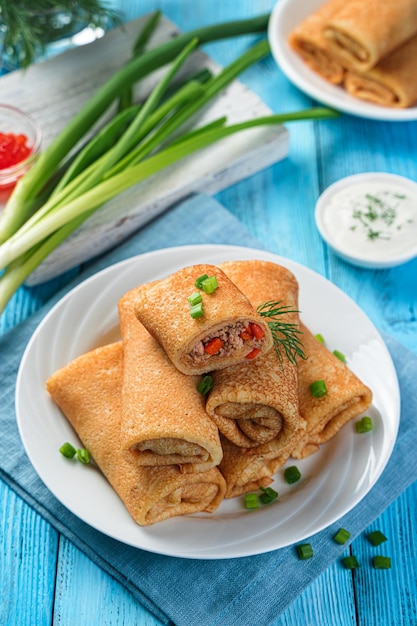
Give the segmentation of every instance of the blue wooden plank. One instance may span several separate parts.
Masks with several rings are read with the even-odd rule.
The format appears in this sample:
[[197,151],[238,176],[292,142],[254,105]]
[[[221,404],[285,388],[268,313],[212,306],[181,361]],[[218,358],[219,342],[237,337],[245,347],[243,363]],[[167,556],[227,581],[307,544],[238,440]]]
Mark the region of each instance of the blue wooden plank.
[[32,624],[39,626],[48,626],[51,622],[54,599],[55,574],[58,540],[58,533],[27,505],[8,487],[0,479],[0,543],[2,547],[0,555],[0,579],[1,583],[0,624],[7,626],[21,626]]
[[[354,269],[327,251],[318,236],[313,219],[314,205],[320,191],[335,180],[351,173],[376,169],[395,172],[417,179],[415,158],[417,137],[417,125],[380,123],[345,116],[331,122],[291,124],[290,129],[290,153],[288,159],[222,192],[218,197],[272,251],[303,263],[328,277],[356,300],[379,328],[390,332],[417,352],[416,312],[417,296],[417,261],[392,270],[375,272]],[[5,592],[1,606],[0,623],[11,624],[82,624],[95,623],[112,625],[135,624],[155,626],[159,623],[119,585],[65,539],[59,542],[56,532],[0,481],[1,522],[0,532],[3,548],[0,561],[1,578]],[[383,514],[371,528],[378,527],[387,534],[394,568],[387,572],[374,571],[368,564],[372,551],[362,535],[351,546],[364,565],[353,577],[336,563],[310,586],[276,622],[273,626],[311,626],[399,624],[417,624],[416,511],[417,488],[415,484]],[[159,7],[185,31],[208,23],[259,14],[270,9],[274,3],[270,0],[212,3],[171,0],[118,0],[128,20]],[[269,58],[244,74],[243,79],[276,112],[309,107],[310,100],[289,83]],[[0,332],[24,318],[52,293],[56,285],[20,294],[2,322]],[[214,59],[221,64],[229,63],[242,49],[244,42],[238,40],[206,46]],[[54,594],[56,564],[57,570],[55,599]]]

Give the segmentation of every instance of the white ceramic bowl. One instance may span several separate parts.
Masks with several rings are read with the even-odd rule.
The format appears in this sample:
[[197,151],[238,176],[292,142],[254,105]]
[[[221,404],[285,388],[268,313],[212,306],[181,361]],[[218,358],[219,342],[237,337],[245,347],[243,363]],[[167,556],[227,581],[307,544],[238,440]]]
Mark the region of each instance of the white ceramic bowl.
[[417,257],[417,183],[405,177],[381,172],[370,172],[351,176],[341,179],[327,188],[318,199],[315,210],[315,219],[320,235],[336,254],[349,263],[369,269],[382,269],[400,265]]

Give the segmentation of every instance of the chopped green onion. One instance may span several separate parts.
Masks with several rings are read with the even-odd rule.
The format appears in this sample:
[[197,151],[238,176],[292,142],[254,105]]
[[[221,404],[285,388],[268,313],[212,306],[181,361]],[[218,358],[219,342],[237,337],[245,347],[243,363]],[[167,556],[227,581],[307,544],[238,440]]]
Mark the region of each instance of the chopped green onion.
[[77,452],[77,457],[80,462],[84,464],[89,464],[91,461],[91,457],[89,452],[85,449],[78,449]]
[[373,531],[367,535],[367,538],[373,546],[378,546],[388,540],[387,539],[387,538],[381,531],[377,530]]
[[202,302],[199,303],[193,306],[191,306],[190,310],[190,314],[193,319],[196,319],[201,317],[204,316],[204,312]]
[[198,392],[202,394],[203,396],[207,395],[209,391],[213,388],[214,382],[213,377],[210,375],[204,375],[197,387]]
[[193,306],[202,302],[202,296],[200,292],[194,292],[194,293],[190,295],[187,299],[189,303]]
[[[236,133],[255,127],[307,119],[324,119],[339,117],[340,113],[321,107],[289,113],[253,118],[228,126],[208,125],[198,132],[184,133],[179,141],[173,138],[174,133],[248,67],[265,58],[270,52],[268,40],[262,39],[216,75],[202,84],[188,83],[171,97],[162,101],[168,95],[172,79],[194,48],[215,39],[251,32],[266,31],[267,15],[261,18],[203,28],[175,38],[132,59],[101,88],[60,134],[42,153],[33,168],[19,181],[10,197],[0,219],[0,259],[0,269],[5,269],[0,278],[0,313],[17,289],[42,261],[89,217],[104,204],[127,189],[195,152]],[[143,104],[134,109],[134,117],[119,138],[118,131],[133,111],[123,111],[123,117],[104,129],[100,139],[81,149],[75,168],[69,170],[64,182],[58,178],[71,162],[71,151],[80,139],[88,134],[101,115],[137,80],[170,62],[171,66]]]
[[277,499],[279,494],[275,490],[270,487],[265,488],[261,487],[262,494],[260,495],[260,499],[263,504],[268,504],[274,500]]
[[269,13],[256,18],[211,25],[194,30],[172,38],[158,46],[150,49],[134,58],[114,74],[90,99],[70,122],[42,153],[34,167],[30,171],[30,176],[25,176],[25,181],[18,185],[11,201],[3,213],[0,229],[0,241],[6,240],[25,220],[32,213],[34,199],[47,182],[50,176],[77,143],[90,129],[120,95],[121,91],[171,61],[184,47],[190,40],[197,38],[200,46],[212,41],[255,32],[265,32],[269,18]]
[[312,383],[311,383],[309,387],[312,395],[317,398],[320,398],[327,394],[327,389],[324,380],[319,380]]
[[334,350],[333,353],[336,357],[344,363],[346,362],[346,358],[344,354],[341,352],[337,350]]
[[355,569],[359,568],[359,563],[357,559],[354,555],[350,555],[343,558],[342,561],[343,564],[346,569]]
[[351,535],[350,532],[343,528],[340,528],[333,538],[335,542],[341,545],[343,545],[347,542]]
[[321,344],[325,344],[325,340],[323,336],[319,333],[315,335],[316,340],[320,342]]
[[380,556],[377,556],[373,557],[373,564],[374,568],[379,569],[390,569],[391,567],[391,561],[390,557],[382,556],[378,555]]
[[203,281],[209,278],[207,274],[202,274],[204,275],[200,275],[195,281],[195,287],[199,288],[197,289],[202,289],[202,285]]
[[301,560],[305,560],[313,557],[313,550],[311,544],[307,543],[303,543],[305,544],[300,544],[296,547],[298,555]]
[[74,457],[76,453],[76,449],[69,442],[65,442],[59,449],[60,453],[65,457],[68,458],[72,458]]
[[284,472],[284,477],[288,484],[292,484],[296,482],[301,478],[301,474],[297,466],[291,466],[287,468],[286,468]]
[[373,430],[373,424],[372,420],[369,416],[365,416],[360,419],[360,420],[356,422],[356,432],[359,433],[365,433],[369,432]]
[[245,504],[246,509],[255,509],[259,508],[259,503],[257,495],[253,493],[247,493],[249,494],[245,494],[244,500]]
[[216,276],[212,276],[205,279],[201,282],[201,286],[204,292],[207,294],[213,293],[218,287],[218,282]]

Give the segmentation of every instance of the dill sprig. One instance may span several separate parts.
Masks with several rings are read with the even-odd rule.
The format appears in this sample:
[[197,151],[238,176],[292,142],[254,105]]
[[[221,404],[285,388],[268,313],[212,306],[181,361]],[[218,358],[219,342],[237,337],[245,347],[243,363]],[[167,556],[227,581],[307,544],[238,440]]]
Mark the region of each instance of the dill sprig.
[[122,23],[120,15],[103,1],[99,0],[39,0],[35,2],[31,0],[0,0],[0,34],[3,40],[3,48],[0,53],[6,54],[12,63],[23,68],[27,67],[35,60],[38,55],[43,53],[48,43],[74,34],[74,23],[80,28],[85,25],[106,28]]
[[278,318],[285,314],[300,312],[295,310],[279,301],[268,301],[257,306],[258,313],[264,318],[268,318],[267,322],[272,334],[276,353],[279,359],[282,360],[282,355],[280,347],[284,349],[286,356],[291,363],[297,365],[297,358],[307,359],[303,349],[303,345],[300,336],[302,333],[297,324],[282,321]]

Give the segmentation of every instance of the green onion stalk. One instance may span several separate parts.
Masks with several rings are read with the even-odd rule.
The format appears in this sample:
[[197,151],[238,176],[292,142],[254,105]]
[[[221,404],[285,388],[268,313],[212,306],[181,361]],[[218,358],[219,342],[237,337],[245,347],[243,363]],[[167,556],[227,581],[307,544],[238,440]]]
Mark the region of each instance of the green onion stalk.
[[[0,278],[0,312],[4,310],[9,300],[17,289],[45,258],[101,206],[130,187],[139,183],[194,153],[229,136],[260,126],[281,124],[294,121],[333,118],[339,114],[329,109],[317,107],[301,111],[252,119],[231,125],[223,117],[202,127],[183,130],[203,107],[243,71],[269,54],[269,46],[266,40],[259,41],[216,76],[206,77],[201,81],[194,79],[172,90],[172,83],[179,69],[195,48],[209,38],[238,34],[230,25],[200,30],[201,39],[196,39],[194,34],[182,35],[153,51],[143,53],[138,67],[138,59],[134,59],[99,91],[104,97],[93,96],[91,100],[45,151],[33,168],[20,180],[6,207],[0,227],[0,268],[4,270]],[[96,120],[98,109],[102,113],[118,94],[115,85],[126,90],[134,80],[168,61],[168,49],[170,64],[166,73],[143,104],[119,108],[114,117],[77,153],[42,204],[33,211],[51,175],[56,176],[69,152]],[[246,23],[240,23],[240,33],[251,32],[265,28],[265,19],[250,20],[252,31]],[[130,77],[121,81],[120,74]]]
[[135,57],[120,69],[100,88],[96,92],[42,153],[34,166],[17,184],[5,208],[0,221],[0,242],[4,241],[20,227],[31,213],[34,199],[47,183],[51,174],[69,153],[106,112],[123,91],[139,80],[171,62],[173,57],[179,54],[187,44],[196,39],[201,46],[210,42],[246,34],[265,33],[270,15],[266,14],[254,18],[223,23],[197,29],[180,35]]

